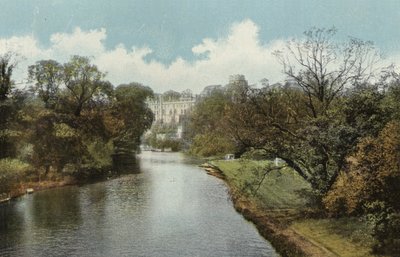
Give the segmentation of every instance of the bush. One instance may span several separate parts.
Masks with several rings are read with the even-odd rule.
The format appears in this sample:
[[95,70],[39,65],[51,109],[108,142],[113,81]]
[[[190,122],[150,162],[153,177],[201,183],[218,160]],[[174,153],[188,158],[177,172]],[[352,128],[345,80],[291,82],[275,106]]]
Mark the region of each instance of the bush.
[[400,252],[400,213],[396,212],[393,208],[386,203],[382,201],[375,201],[365,205],[367,215],[366,216],[366,220],[370,225],[372,229],[372,235],[376,240],[374,247],[375,252],[390,254],[396,254],[397,257]]
[[216,156],[225,155],[223,154],[231,153],[235,151],[235,147],[232,141],[231,141],[222,135],[210,134],[199,134],[194,137],[193,142],[190,149],[190,153],[201,156],[205,157]]
[[110,141],[107,143],[102,142],[100,139],[94,141],[87,144],[87,149],[89,157],[91,160],[88,161],[87,166],[89,166],[92,168],[100,168],[108,167],[112,166],[112,157],[111,157],[114,151],[114,147],[112,141]]
[[17,159],[6,158],[4,159],[0,159],[0,193],[5,192],[7,192],[14,186],[24,177],[27,175],[28,171],[29,171],[33,168],[28,164],[23,162]]
[[265,150],[259,149],[253,149],[244,153],[241,157],[241,158],[255,160],[260,160],[273,159],[273,157],[268,155]]

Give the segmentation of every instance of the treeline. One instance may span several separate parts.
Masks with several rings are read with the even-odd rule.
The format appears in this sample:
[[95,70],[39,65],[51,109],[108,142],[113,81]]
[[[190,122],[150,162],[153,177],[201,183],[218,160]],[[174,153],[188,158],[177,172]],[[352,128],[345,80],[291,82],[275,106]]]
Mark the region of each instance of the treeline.
[[151,111],[145,104],[145,100],[154,94],[150,88],[137,83],[124,84],[115,87],[104,78],[106,74],[98,69],[87,57],[73,56],[68,62],[61,64],[54,60],[41,60],[30,66],[28,70],[29,86],[23,89],[15,86],[12,77],[13,71],[17,68],[16,53],[7,53],[0,56],[0,193],[10,191],[24,181],[37,181],[43,179],[61,179],[65,175],[77,177],[89,177],[101,175],[124,167],[120,167],[115,164],[128,164],[133,162],[134,154],[140,143],[140,138],[144,131],[150,128],[153,118]]
[[266,159],[280,158],[310,184],[312,191],[311,197],[314,210],[323,216],[338,217],[358,216],[371,226],[371,233],[376,240],[375,251],[395,254],[400,252],[400,159],[400,74],[396,72],[393,66],[383,68],[378,52],[371,43],[352,38],[345,42],[338,42],[334,37],[336,30],[313,29],[305,33],[305,39],[289,41],[285,49],[275,53],[287,77],[287,83],[270,85],[267,80],[263,80],[263,86],[258,88],[249,85],[243,76],[235,76],[225,88],[216,90],[197,104],[191,118],[191,153],[207,156],[232,153]]

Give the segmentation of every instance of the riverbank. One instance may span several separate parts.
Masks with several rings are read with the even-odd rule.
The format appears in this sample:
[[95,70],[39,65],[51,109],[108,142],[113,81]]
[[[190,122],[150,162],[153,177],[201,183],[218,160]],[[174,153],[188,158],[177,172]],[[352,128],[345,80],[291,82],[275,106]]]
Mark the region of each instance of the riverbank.
[[75,185],[80,185],[90,183],[107,179],[119,175],[115,172],[111,172],[111,167],[107,167],[102,169],[93,169],[80,172],[75,172],[68,174],[60,174],[55,172],[51,172],[44,177],[39,178],[36,172],[26,172],[22,175],[20,175],[18,179],[14,181],[5,181],[5,183],[11,184],[6,191],[1,194],[8,196],[7,197],[7,201],[25,195],[29,190],[31,194],[32,193],[39,191],[56,188]]
[[[206,168],[208,174],[221,178],[227,183],[235,209],[248,220],[254,223],[260,234],[270,242],[282,256],[371,256],[369,242],[370,238],[363,234],[362,225],[358,220],[348,220],[320,219],[314,218],[306,208],[304,193],[307,189],[298,177],[289,170],[268,174],[262,184],[254,183],[265,163],[252,161],[239,161],[214,161]],[[257,193],[253,190],[257,186]],[[298,192],[303,192],[303,195]]]
[[78,182],[75,178],[71,177],[65,177],[64,179],[60,180],[45,180],[34,182],[24,182],[20,183],[17,187],[11,189],[9,193],[8,193],[11,199],[19,197],[26,194],[27,190],[29,189],[33,189],[33,192],[45,190],[54,188],[67,186],[72,185],[76,185],[79,183]]

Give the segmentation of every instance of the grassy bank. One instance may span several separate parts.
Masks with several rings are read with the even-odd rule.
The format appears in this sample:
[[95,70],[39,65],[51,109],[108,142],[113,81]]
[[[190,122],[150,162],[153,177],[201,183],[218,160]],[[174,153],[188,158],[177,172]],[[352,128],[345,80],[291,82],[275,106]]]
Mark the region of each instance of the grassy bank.
[[292,170],[287,168],[272,171],[268,173],[260,185],[259,181],[263,178],[264,168],[271,164],[265,161],[236,160],[234,161],[213,161],[212,164],[218,167],[224,175],[226,181],[229,185],[236,209],[243,214],[245,218],[254,222],[260,233],[275,246],[278,252],[284,256],[371,256],[372,239],[368,234],[368,229],[366,225],[357,219],[352,218],[342,219],[317,219],[307,216],[308,208],[307,191],[311,190],[308,184]]
[[31,188],[37,191],[69,185],[81,184],[104,179],[108,177],[118,175],[114,172],[111,172],[113,167],[109,166],[99,167],[83,169],[79,171],[71,170],[73,171],[57,172],[53,170],[50,171],[45,175],[41,172],[36,171],[30,164],[17,159],[6,158],[0,160],[0,193],[1,197],[5,198],[7,197],[14,198],[25,194],[27,189]]
[[24,162],[17,159],[6,158],[0,160],[0,192],[3,196],[6,195],[12,198],[20,196],[24,194],[28,188],[32,188],[36,191],[73,184],[77,184],[77,180],[73,176],[69,175],[63,175],[52,172],[48,173],[46,177],[40,178],[38,174],[30,164]]

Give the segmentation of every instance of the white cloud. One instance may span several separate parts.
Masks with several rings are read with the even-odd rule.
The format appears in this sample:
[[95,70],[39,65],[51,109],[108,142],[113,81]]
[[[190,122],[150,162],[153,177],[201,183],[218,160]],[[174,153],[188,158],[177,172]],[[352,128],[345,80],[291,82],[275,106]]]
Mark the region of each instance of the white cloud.
[[149,47],[133,47],[129,48],[121,44],[112,49],[106,49],[104,42],[107,36],[106,29],[102,28],[97,30],[83,31],[77,27],[71,34],[61,33],[53,34],[50,39],[50,46],[46,48],[40,46],[33,36],[13,37],[6,39],[0,39],[0,55],[8,50],[16,52],[25,57],[19,64],[19,68],[16,72],[15,79],[20,80],[26,77],[27,66],[40,59],[54,59],[62,63],[68,60],[70,56],[75,54],[92,57],[95,64],[102,70],[107,72],[107,77],[114,85],[136,81],[150,86],[157,92],[162,92],[171,89],[180,91],[189,88],[196,92],[198,92],[207,85],[214,84],[224,84],[228,81],[228,77],[233,74],[244,74],[250,83],[256,83],[265,77],[272,81],[282,80],[281,68],[271,53],[275,49],[283,47],[283,41],[275,41],[268,44],[262,44],[259,39],[259,27],[249,19],[238,23],[233,24],[227,36],[214,39],[208,38],[191,48],[196,57],[196,61],[188,61],[179,57],[168,66],[156,61],[145,61],[145,57],[153,51]]
[[72,53],[77,55],[90,56],[98,56],[103,54],[106,52],[104,42],[107,36],[104,28],[97,30],[91,30],[87,32],[82,31],[80,28],[76,28],[72,34],[58,33],[54,34],[50,37],[50,41],[52,45],[50,49],[49,49],[53,56],[57,56],[58,55],[62,56],[66,53]]

